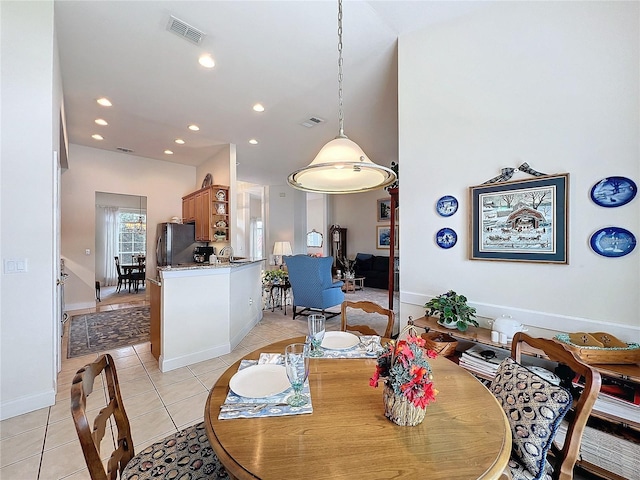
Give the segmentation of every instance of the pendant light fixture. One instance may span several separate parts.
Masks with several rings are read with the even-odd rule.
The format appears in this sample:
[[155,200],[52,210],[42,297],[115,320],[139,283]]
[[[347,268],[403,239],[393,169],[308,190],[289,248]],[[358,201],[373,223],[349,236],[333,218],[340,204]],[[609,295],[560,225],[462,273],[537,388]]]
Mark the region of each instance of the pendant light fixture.
[[361,148],[344,134],[343,95],[342,18],[342,0],[338,0],[338,110],[339,129],[338,136],[324,145],[313,161],[306,167],[295,171],[289,175],[287,181],[293,187],[300,190],[319,193],[336,194],[358,193],[382,188],[391,184],[396,181],[396,175],[391,169],[376,164],[370,160]]

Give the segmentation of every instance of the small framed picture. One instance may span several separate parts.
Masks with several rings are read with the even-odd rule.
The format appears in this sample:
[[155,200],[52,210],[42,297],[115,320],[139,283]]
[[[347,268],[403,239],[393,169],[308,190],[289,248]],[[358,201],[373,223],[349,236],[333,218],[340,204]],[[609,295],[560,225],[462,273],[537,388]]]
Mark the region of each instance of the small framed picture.
[[384,221],[389,221],[391,217],[391,198],[387,198],[383,199],[377,199],[377,221],[381,222]]
[[376,247],[378,249],[390,249],[391,230],[390,226],[380,226],[380,225],[376,227],[377,242]]

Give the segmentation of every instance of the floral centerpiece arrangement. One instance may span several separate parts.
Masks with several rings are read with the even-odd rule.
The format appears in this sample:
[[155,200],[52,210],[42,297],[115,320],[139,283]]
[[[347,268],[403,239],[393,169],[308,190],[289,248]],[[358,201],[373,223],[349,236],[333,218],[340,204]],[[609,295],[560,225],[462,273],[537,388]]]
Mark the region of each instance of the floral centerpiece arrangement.
[[384,381],[385,385],[384,390],[385,416],[398,425],[411,426],[419,424],[424,419],[426,406],[435,400],[438,392],[434,387],[432,372],[427,358],[435,358],[438,354],[433,350],[425,349],[425,340],[421,337],[411,334],[404,340],[390,341],[378,356],[376,369],[369,383],[373,387],[377,387],[380,381]]

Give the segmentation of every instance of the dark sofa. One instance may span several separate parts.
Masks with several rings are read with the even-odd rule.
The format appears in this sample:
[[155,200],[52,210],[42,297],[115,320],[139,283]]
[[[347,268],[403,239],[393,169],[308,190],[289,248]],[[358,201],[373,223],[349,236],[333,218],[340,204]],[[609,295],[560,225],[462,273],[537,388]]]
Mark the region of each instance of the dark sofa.
[[371,254],[359,253],[355,257],[354,269],[356,276],[365,277],[364,286],[373,288],[388,289],[389,271],[389,256],[376,256]]

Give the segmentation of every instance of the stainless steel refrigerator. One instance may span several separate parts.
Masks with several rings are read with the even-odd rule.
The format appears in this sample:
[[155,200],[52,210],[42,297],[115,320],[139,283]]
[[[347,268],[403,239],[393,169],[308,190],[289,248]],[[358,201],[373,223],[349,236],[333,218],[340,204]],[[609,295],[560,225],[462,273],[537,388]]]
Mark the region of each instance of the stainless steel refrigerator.
[[193,224],[159,223],[157,229],[156,252],[157,266],[164,266],[190,263],[194,263],[194,249],[201,244],[195,242],[195,227]]

